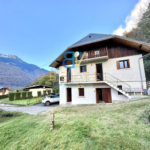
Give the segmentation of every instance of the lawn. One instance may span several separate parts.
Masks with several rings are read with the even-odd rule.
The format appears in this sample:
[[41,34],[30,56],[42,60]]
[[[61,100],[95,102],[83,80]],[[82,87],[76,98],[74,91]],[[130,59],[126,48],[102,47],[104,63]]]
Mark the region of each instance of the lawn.
[[39,103],[41,103],[43,97],[39,98],[32,98],[31,100],[27,99],[16,100],[10,101],[9,102],[9,98],[6,98],[0,101],[0,103],[14,104],[27,105],[27,104],[31,106],[32,105]]
[[6,150],[10,149],[14,150],[18,149],[39,150],[46,150],[53,149],[68,150],[72,149],[79,150],[118,150],[122,149],[131,150],[146,150],[150,149],[150,123],[148,117],[150,110],[150,99],[141,99],[143,100],[132,101],[127,103],[113,104],[85,105],[76,106],[72,107],[57,107],[51,110],[55,115],[55,129],[52,131],[49,130],[50,124],[50,112],[51,111],[36,115],[23,114],[20,116],[10,120],[0,123],[0,149]]

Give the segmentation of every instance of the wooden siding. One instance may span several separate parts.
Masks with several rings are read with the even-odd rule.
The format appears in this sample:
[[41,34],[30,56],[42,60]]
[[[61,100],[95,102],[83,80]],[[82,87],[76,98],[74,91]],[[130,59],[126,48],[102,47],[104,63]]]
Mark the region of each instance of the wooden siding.
[[137,51],[137,49],[132,48],[124,46],[110,46],[112,47],[108,47],[108,53],[109,59],[114,58],[123,57],[137,55],[142,53],[139,51]]
[[[138,48],[137,49],[129,47],[122,45],[120,45],[116,43],[109,43],[108,45],[104,46],[99,46],[99,48],[94,48],[90,50],[89,49],[85,50],[87,49],[82,50],[85,51],[88,53],[88,58],[95,58],[95,51],[99,51],[99,57],[106,56],[108,55],[109,59],[117,58],[122,57],[137,55],[141,54],[145,54],[145,52],[139,51],[137,50]],[[69,60],[65,62],[65,65],[70,65],[73,63],[71,62],[73,61]],[[75,51],[81,51],[81,49],[78,50],[77,48]]]

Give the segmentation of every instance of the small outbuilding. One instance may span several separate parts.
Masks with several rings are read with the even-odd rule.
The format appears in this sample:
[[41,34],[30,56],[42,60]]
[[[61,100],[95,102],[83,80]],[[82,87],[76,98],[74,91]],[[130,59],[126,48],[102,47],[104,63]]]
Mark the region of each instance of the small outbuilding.
[[8,87],[0,86],[0,95],[5,95],[9,94],[9,90],[10,91]]
[[43,85],[32,85],[34,86],[27,87],[23,89],[23,90],[32,92],[32,96],[35,97],[37,96],[37,92],[40,91],[41,91],[42,95],[43,93],[43,91],[46,90],[46,91],[51,90],[51,94],[53,91],[52,87]]

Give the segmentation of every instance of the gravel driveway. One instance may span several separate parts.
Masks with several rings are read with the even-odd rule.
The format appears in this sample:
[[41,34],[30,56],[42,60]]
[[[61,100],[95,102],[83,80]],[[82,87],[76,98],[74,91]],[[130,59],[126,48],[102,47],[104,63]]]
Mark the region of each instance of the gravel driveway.
[[34,106],[22,107],[15,107],[9,106],[11,107],[7,106],[0,106],[0,108],[6,111],[17,111],[30,114],[34,114],[34,115],[44,112],[53,108],[59,106],[59,103],[54,103],[49,106],[45,106],[44,104],[40,103],[41,104],[32,105]]

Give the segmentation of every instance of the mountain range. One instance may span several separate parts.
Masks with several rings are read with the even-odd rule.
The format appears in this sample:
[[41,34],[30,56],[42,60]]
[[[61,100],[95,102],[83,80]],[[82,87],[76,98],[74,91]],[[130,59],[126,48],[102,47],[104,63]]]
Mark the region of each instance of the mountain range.
[[49,72],[49,71],[38,67],[38,66],[31,64],[29,64],[25,62],[18,57],[14,55],[10,55],[0,54],[0,85],[14,88],[18,88],[23,87],[28,84],[32,83],[35,79],[44,75]]

